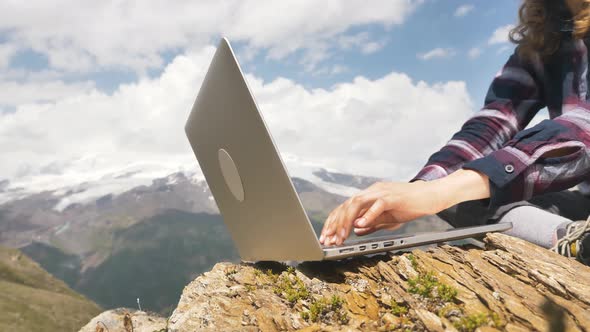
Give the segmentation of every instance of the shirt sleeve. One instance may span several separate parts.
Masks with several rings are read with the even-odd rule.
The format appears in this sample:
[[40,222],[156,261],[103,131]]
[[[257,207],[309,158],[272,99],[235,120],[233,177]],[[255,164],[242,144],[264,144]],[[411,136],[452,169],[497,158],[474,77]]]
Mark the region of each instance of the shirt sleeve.
[[[464,164],[463,168],[475,170],[484,173],[489,177],[490,185],[490,194],[489,207],[498,206],[517,201],[528,200],[533,196],[543,193],[568,189],[588,179],[590,172],[590,106],[586,101],[567,106],[562,115],[550,120],[545,120],[535,126],[520,132],[507,142],[504,147],[482,158]],[[563,148],[559,154],[549,153]],[[559,155],[559,157],[544,157],[544,155]]]
[[426,164],[410,182],[418,180],[432,180],[443,177],[461,168],[467,163],[482,158],[487,155],[502,148],[506,142],[527,126],[530,121],[539,110],[545,106],[544,102],[542,85],[539,78],[542,67],[539,60],[535,62],[525,62],[521,60],[515,50],[493,80],[485,97],[484,107],[475,113],[464,124],[440,150],[431,155]]

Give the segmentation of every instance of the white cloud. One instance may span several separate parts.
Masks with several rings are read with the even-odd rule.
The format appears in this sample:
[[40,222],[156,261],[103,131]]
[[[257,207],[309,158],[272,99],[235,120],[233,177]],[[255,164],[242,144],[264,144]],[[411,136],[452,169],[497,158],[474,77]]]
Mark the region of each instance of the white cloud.
[[340,48],[346,50],[358,47],[364,43],[369,39],[369,34],[365,31],[354,34],[348,34],[340,36],[337,41]]
[[[53,188],[93,179],[100,180],[107,171],[126,169],[138,164],[159,165],[168,170],[181,168],[192,169],[197,165],[183,131],[183,127],[214,50],[209,47],[178,56],[168,65],[159,77],[122,85],[111,95],[91,89],[47,103],[32,103],[18,106],[15,112],[0,115],[0,150],[3,154],[0,175],[11,180],[11,187],[22,186],[32,191]],[[374,81],[360,76],[349,82],[339,84],[329,89],[308,89],[288,79],[278,78],[268,83],[248,74],[248,80],[280,151],[323,166],[348,172],[407,180],[417,172],[430,154],[439,149],[471,114],[472,105],[464,82],[449,82],[430,85],[424,82],[414,82],[405,74],[393,72]]]
[[18,83],[13,81],[7,82],[0,81],[0,105],[8,105],[12,106],[40,102],[51,102],[61,100],[68,98],[75,98],[81,95],[88,93],[94,89],[94,83],[89,81],[87,82],[80,82],[67,84],[61,81],[45,81],[25,83]]
[[361,51],[364,54],[370,54],[374,53],[378,51],[385,46],[385,42],[381,42],[371,41],[369,42],[368,42],[362,46]]
[[451,48],[436,48],[429,51],[422,53],[417,54],[417,58],[424,60],[430,60],[436,58],[446,58],[451,57],[455,55],[455,51]]
[[330,72],[333,75],[335,75],[347,72],[349,70],[348,67],[344,66],[345,65],[341,65],[335,64],[337,65],[332,66],[332,68]]
[[507,43],[509,42],[508,35],[509,35],[509,31],[515,27],[511,24],[507,24],[509,25],[502,26],[496,29],[488,40],[488,44],[491,45]]
[[326,76],[330,76],[337,75],[348,72],[350,70],[347,66],[339,64],[336,64],[328,66],[324,66],[316,70],[311,75],[318,76],[322,75]]
[[455,11],[454,16],[457,17],[464,17],[474,9],[474,5],[468,4],[464,5],[462,5],[458,7]]
[[281,59],[299,50],[315,53],[307,56],[309,65],[314,66],[313,61],[324,59],[325,50],[335,47],[334,40],[352,27],[368,24],[376,24],[388,28],[402,23],[424,0],[376,0],[369,6],[363,0],[331,1],[318,8],[318,2],[311,0],[287,0],[283,1],[261,0],[196,1],[188,0],[171,2],[163,0],[134,2],[68,1],[47,2],[40,1],[7,1],[0,3],[0,31],[5,31],[10,41],[22,48],[30,48],[48,57],[51,67],[59,70],[81,72],[116,67],[131,68],[141,73],[150,68],[158,68],[163,65],[162,52],[171,50],[198,49],[224,34],[234,41],[242,41],[254,49],[266,49],[271,59]]
[[478,58],[481,54],[482,52],[481,48],[477,47],[472,47],[468,52],[468,57],[472,59]]
[[382,48],[387,44],[386,40],[382,40],[378,41],[372,40],[368,32],[364,31],[356,34],[348,35],[344,35],[338,38],[338,43],[339,47],[345,50],[354,48],[360,50],[364,54],[370,54],[376,52]]
[[8,63],[9,65],[11,59],[16,52],[18,48],[14,45],[10,44],[4,44],[0,43],[0,69],[8,66]]

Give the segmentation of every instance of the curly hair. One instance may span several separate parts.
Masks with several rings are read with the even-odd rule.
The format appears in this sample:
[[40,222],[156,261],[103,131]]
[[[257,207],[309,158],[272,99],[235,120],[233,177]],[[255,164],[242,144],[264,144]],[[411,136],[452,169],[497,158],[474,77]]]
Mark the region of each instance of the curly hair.
[[547,59],[559,49],[560,43],[563,35],[560,31],[561,20],[563,20],[564,8],[568,13],[573,23],[573,29],[572,34],[573,38],[581,39],[587,34],[590,29],[590,0],[583,0],[579,11],[576,15],[572,17],[568,10],[564,0],[524,0],[519,9],[519,23],[509,32],[509,40],[518,45],[517,51],[521,57],[530,59],[535,54],[539,54],[543,60]]

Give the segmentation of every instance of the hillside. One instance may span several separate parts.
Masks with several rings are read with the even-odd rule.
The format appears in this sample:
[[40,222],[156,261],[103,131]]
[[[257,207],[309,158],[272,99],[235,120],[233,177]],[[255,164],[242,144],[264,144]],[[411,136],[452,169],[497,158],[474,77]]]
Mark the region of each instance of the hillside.
[[99,306],[72,290],[64,283],[43,270],[40,266],[18,250],[0,247],[0,331],[76,331],[90,319],[101,311]]
[[[284,330],[327,331],[547,331],[590,331],[590,268],[522,240],[495,232],[485,237],[485,247],[444,245],[426,250],[415,250],[411,253],[377,255],[334,262],[305,262],[293,268],[277,263],[238,264],[221,263],[186,286],[176,308],[168,320],[168,331],[275,331]],[[109,331],[124,331],[122,325],[109,325]]]

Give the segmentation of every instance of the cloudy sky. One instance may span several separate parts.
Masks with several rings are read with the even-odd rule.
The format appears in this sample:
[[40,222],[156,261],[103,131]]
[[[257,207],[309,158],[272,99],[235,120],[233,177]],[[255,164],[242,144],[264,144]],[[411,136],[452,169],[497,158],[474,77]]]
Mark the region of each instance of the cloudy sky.
[[339,1],[286,0],[216,1],[0,1],[0,176],[5,188],[51,188],[91,180],[135,168],[150,176],[177,170],[193,170],[197,165],[182,129],[220,36],[228,36],[283,157],[295,163],[323,166],[335,170],[405,181],[412,177],[431,154],[440,148],[471,114],[480,108],[489,84],[515,47],[507,42],[507,32],[516,19],[518,0],[474,1],[439,0]]

